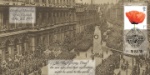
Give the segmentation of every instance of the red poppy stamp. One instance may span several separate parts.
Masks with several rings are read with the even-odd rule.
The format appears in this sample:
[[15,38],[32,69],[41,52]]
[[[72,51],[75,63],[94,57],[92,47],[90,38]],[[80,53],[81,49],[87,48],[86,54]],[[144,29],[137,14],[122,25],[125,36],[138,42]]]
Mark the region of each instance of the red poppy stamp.
[[143,12],[138,11],[134,10],[131,11],[127,12],[126,11],[126,15],[131,24],[133,24],[138,25],[138,24],[143,22],[145,18],[145,13]]
[[124,6],[124,52],[125,54],[138,55],[145,55],[147,53],[148,47],[147,32],[147,6],[135,5],[126,5],[128,6]]

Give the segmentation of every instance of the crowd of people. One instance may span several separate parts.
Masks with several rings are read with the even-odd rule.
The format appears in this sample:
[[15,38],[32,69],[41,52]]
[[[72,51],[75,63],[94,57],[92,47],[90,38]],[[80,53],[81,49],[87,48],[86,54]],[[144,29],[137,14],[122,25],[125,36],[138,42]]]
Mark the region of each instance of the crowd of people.
[[[75,56],[75,54],[71,53],[68,52],[70,51],[64,51],[62,52],[56,57],[53,51],[49,50],[50,52],[49,54],[45,54],[44,51],[38,50],[37,51],[29,54],[27,53],[23,55],[15,55],[15,58],[14,59],[10,57],[6,60],[3,60],[0,64],[0,75],[28,75],[32,73],[32,74],[37,75],[41,75],[42,73],[42,72],[41,68],[47,65],[48,64],[48,60],[57,59],[73,59]],[[68,54],[70,55],[67,55]]]
[[[136,61],[136,65],[134,65],[132,71],[132,75],[141,75],[139,74],[146,75],[150,75],[150,66],[149,62],[150,64],[149,58],[145,58],[144,56],[137,56],[139,57],[135,57]],[[142,71],[141,72],[141,70],[142,70]]]
[[120,62],[118,61],[120,61],[119,56],[119,54],[114,53],[116,54],[110,55],[106,60],[105,58],[102,62],[102,64],[98,65],[96,68],[96,75],[113,75],[114,74],[114,70],[119,67]]
[[[43,65],[44,67],[44,59],[41,58],[41,59],[34,57],[34,55],[27,55],[29,56],[26,55],[24,56],[20,56],[22,57],[15,58],[15,60],[12,59],[11,61],[7,61],[5,60],[2,62],[1,63],[0,71],[1,75],[27,75],[31,73],[32,72],[38,71],[38,72],[42,71],[40,69]],[[15,61],[16,60],[18,61]]]
[[93,39],[94,27],[90,27],[92,26],[89,27],[83,32],[82,33],[80,36],[81,37],[78,37],[79,42],[77,43],[75,44],[77,44],[75,48],[76,51],[82,52],[86,52],[93,44]]

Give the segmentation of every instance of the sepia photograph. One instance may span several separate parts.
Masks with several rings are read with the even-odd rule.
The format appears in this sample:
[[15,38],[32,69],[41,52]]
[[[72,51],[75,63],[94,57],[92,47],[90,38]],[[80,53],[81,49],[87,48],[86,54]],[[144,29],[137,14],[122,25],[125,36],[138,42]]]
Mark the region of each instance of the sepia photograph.
[[150,75],[150,54],[149,35],[150,4],[150,0],[0,0],[0,75]]

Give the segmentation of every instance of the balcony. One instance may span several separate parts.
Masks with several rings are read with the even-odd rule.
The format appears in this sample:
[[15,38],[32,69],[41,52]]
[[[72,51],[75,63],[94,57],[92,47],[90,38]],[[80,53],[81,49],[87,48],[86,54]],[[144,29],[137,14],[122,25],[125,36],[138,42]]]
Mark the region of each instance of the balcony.
[[6,27],[1,27],[0,33],[0,37],[7,36],[8,33],[10,35],[17,34],[30,32],[34,32],[47,30],[59,27],[64,26],[76,24],[76,22],[74,21],[71,22],[65,22],[59,23],[55,24],[57,23],[54,24],[50,23],[36,24],[37,25],[33,24],[32,25],[30,24],[26,24],[22,25],[20,24],[19,26],[19,23],[16,27],[16,25],[3,25]]

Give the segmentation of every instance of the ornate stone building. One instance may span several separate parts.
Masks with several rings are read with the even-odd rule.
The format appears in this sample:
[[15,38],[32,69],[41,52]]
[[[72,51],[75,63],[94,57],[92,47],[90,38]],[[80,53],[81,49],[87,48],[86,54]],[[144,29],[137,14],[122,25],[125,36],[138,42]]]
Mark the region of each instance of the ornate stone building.
[[[9,57],[13,59],[15,58],[15,55],[19,55],[24,56],[25,54],[29,54],[33,53],[37,51],[38,46],[42,46],[44,50],[48,49],[51,46],[56,42],[59,42],[59,44],[63,44],[65,39],[69,37],[70,38],[73,40],[79,34],[85,30],[88,25],[95,25],[98,21],[98,16],[96,15],[97,13],[95,7],[90,8],[92,7],[89,4],[87,9],[86,10],[80,13],[77,10],[78,7],[76,5],[75,0],[6,0],[0,0],[0,46],[0,54],[1,60],[5,60]],[[10,24],[9,21],[9,7],[11,7],[12,6],[20,6],[24,7],[31,6],[36,8],[36,23],[34,24]],[[87,7],[88,6],[84,6],[82,7]]]
[[90,5],[86,4],[85,5],[77,4],[76,7],[76,13],[77,23],[77,27],[82,28],[78,30],[80,31],[77,30],[77,32],[81,32],[85,30],[83,29],[88,29],[86,28],[91,26],[89,25],[94,25],[99,24],[99,19],[98,6],[94,5]]

